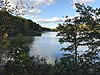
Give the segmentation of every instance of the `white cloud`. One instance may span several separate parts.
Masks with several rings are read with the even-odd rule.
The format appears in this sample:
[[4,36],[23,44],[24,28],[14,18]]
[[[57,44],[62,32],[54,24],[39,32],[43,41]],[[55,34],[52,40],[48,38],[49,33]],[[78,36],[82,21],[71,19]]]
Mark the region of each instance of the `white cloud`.
[[44,4],[48,5],[52,4],[55,0],[31,0],[29,1],[33,3],[32,4],[35,6],[33,7],[38,7]]
[[35,19],[36,22],[42,23],[46,23],[59,22],[64,22],[65,18],[53,17],[50,19]]
[[94,0],[73,0],[74,9],[75,7],[74,3],[75,5],[75,3],[79,3],[82,4],[82,3],[86,4],[91,3],[96,1]]
[[42,9],[41,11],[41,6],[44,5],[52,5],[50,4],[54,3],[55,0],[4,0],[2,1],[6,1],[10,2],[11,6],[14,7],[17,5],[20,10],[20,12],[24,11],[25,13],[30,14],[37,14],[41,13]]
[[89,3],[94,2],[94,0],[73,0],[73,3]]
[[30,13],[38,14],[43,10],[36,9],[32,9],[34,10],[29,10]]

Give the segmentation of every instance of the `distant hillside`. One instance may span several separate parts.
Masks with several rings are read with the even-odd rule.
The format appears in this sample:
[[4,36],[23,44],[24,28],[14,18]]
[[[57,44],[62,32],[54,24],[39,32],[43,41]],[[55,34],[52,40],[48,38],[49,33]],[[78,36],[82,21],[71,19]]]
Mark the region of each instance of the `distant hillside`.
[[45,31],[52,31],[50,28],[42,27],[42,30]]
[[[42,31],[52,31],[48,28],[44,28],[40,26],[40,25],[35,22],[34,22],[31,20],[16,16],[14,16],[5,11],[0,11],[0,29],[6,28],[7,29],[3,29],[5,30],[8,32],[9,36],[16,36],[14,35],[22,34],[27,36],[31,36],[32,34],[32,36],[36,35],[40,35]],[[3,32],[3,30],[2,31],[0,30],[0,32]],[[7,27],[2,27],[5,26]]]

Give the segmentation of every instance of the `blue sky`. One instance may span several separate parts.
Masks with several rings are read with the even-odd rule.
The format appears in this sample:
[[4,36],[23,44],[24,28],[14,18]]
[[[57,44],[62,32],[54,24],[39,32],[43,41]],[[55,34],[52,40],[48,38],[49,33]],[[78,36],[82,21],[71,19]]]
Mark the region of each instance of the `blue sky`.
[[[80,3],[84,3],[84,4],[92,6],[94,8],[99,8],[100,6],[100,0],[11,0],[7,0],[12,4],[10,5],[15,6],[18,2],[20,7],[21,5],[22,7],[25,6],[25,8],[21,10],[25,10],[25,15],[23,17],[30,19],[40,24],[41,26],[46,27],[54,28],[58,26],[58,23],[62,23],[64,20],[63,16],[69,15],[67,16],[72,17],[73,17],[78,14],[75,12],[74,3],[78,2]],[[22,4],[20,4],[21,1],[24,3]],[[26,5],[26,1],[28,5],[27,7]],[[34,8],[32,9],[31,7],[33,6]]]
[[54,28],[58,26],[58,23],[61,23],[63,21],[59,21],[53,22],[54,21],[50,22],[40,22],[40,20],[49,20],[54,18],[58,18],[59,19],[60,18],[61,20],[64,16],[68,15],[73,16],[75,16],[75,9],[73,9],[73,5],[71,0],[55,0],[55,2],[49,5],[45,5],[41,7],[41,11],[42,10],[40,14],[36,15],[35,14],[36,18],[32,17],[30,18],[30,16],[27,18],[33,19],[32,20],[37,22],[38,23],[42,26],[47,27]]

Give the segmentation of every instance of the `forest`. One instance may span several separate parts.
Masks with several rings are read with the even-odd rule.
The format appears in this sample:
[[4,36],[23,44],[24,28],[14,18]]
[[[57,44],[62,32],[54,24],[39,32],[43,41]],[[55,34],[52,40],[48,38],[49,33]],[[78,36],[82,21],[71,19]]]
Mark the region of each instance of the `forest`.
[[[80,14],[79,15],[71,19],[69,19],[67,15],[65,18],[67,19],[57,27],[57,29],[59,32],[57,36],[61,36],[59,39],[59,43],[63,44],[64,43],[70,43],[65,48],[60,49],[65,51],[65,55],[64,53],[62,58],[56,59],[54,64],[49,64],[47,63],[45,58],[42,58],[38,56],[37,57],[33,56],[30,56],[29,52],[30,50],[29,45],[32,40],[31,39],[31,38],[25,36],[31,36],[40,35],[42,32],[47,30],[51,31],[51,30],[47,28],[43,28],[38,24],[32,21],[18,16],[14,16],[11,12],[12,11],[9,12],[7,8],[6,9],[7,5],[0,6],[1,10],[0,11],[0,75],[100,75],[100,8],[93,9],[93,8],[89,6],[85,6],[84,4],[75,3],[76,9],[76,13]],[[83,48],[83,50],[79,51],[79,47],[89,47],[86,49]]]
[[[38,24],[37,23],[32,21],[33,20],[26,19],[19,16],[14,16],[9,13],[6,11],[4,11],[0,10],[0,25],[2,25],[0,29],[0,30],[4,28],[4,31],[6,30],[8,34],[10,35],[8,36],[15,36],[19,34],[21,34],[27,36],[36,36],[37,35],[38,36],[39,34],[40,36],[43,31],[53,31],[49,28],[46,28],[42,27]],[[6,26],[6,29],[5,28],[5,27],[2,26],[5,25]],[[3,31],[0,32],[0,33],[4,32]],[[1,35],[3,34],[0,34]]]

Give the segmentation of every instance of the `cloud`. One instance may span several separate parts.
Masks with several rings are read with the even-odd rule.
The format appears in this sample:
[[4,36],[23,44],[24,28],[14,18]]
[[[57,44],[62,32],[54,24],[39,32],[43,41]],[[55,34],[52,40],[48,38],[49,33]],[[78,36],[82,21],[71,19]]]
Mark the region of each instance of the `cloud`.
[[53,3],[54,3],[55,0],[30,0],[30,3],[31,1],[34,6],[35,7],[36,7],[40,6],[44,4],[49,5]]
[[73,3],[89,3],[94,2],[94,0],[73,0]]
[[73,0],[73,4],[75,9],[75,3],[79,3],[82,4],[82,3],[86,4],[91,3],[96,1],[94,0]]
[[23,13],[32,14],[37,14],[41,13],[42,9],[41,11],[41,6],[44,5],[52,5],[50,4],[54,3],[55,0],[4,0],[2,1],[6,1],[10,2],[11,6],[14,7],[17,5],[20,10],[20,13],[25,12]]
[[53,17],[50,19],[35,19],[36,22],[42,23],[46,23],[59,22],[64,22],[65,18]]

